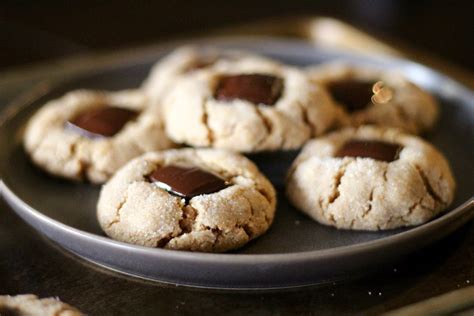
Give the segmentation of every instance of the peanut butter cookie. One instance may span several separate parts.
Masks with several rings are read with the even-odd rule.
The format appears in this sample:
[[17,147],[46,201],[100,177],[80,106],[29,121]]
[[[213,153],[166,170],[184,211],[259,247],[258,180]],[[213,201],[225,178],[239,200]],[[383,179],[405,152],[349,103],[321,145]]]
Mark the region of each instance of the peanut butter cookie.
[[81,90],[71,92],[58,99],[50,101],[37,112],[29,121],[24,136],[24,146],[34,163],[51,174],[75,180],[81,180],[85,179],[98,183],[104,182],[119,168],[131,159],[145,152],[169,148],[174,146],[165,134],[160,116],[156,108],[147,106],[147,99],[144,94],[137,90],[132,90],[117,92],[89,91]]
[[5,316],[85,316],[79,310],[67,304],[62,302],[56,298],[49,298],[39,299],[36,295],[28,294],[23,295],[11,296],[0,296],[0,315]]
[[236,61],[219,61],[212,66],[181,78],[168,95],[163,104],[163,110],[167,132],[170,138],[179,143],[184,143],[194,146],[223,148],[241,152],[255,152],[267,150],[287,150],[300,148],[309,137],[319,135],[332,126],[336,117],[337,109],[324,89],[312,83],[303,71],[269,60],[265,61],[259,58],[247,57]]
[[178,149],[146,154],[133,160],[123,167],[102,189],[97,208],[98,220],[105,233],[114,239],[143,246],[183,250],[210,252],[221,252],[241,247],[251,240],[263,234],[272,223],[276,205],[276,193],[270,182],[262,175],[254,164],[243,156],[222,150],[208,149]]
[[420,138],[403,133],[399,130],[366,126],[355,128],[348,128],[308,142],[291,167],[287,182],[287,195],[294,205],[320,223],[345,229],[364,230],[381,230],[422,224],[447,208],[453,200],[455,184],[448,162],[436,148]]
[[411,133],[421,133],[430,129],[434,126],[438,116],[438,106],[436,100],[428,93],[408,80],[396,71],[383,71],[368,67],[358,66],[342,63],[331,63],[308,68],[308,74],[316,84],[321,84],[325,86],[333,99],[339,106],[339,123],[343,126],[349,125],[356,126],[368,124],[399,128]]

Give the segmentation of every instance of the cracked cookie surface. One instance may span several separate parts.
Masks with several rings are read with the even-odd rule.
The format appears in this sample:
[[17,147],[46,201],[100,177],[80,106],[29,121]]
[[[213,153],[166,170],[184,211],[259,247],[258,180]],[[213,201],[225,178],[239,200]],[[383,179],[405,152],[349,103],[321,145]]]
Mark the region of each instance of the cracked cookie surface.
[[[24,146],[34,163],[51,174],[75,180],[87,180],[98,183],[104,182],[119,168],[132,158],[140,155],[145,152],[169,148],[175,146],[165,134],[163,126],[158,110],[154,107],[148,107],[145,95],[137,90],[128,90],[117,92],[79,90],[68,93],[61,98],[50,101],[40,109],[29,121],[24,136]],[[112,108],[121,112],[111,119],[111,113],[103,115],[109,115],[107,124],[103,125],[88,114]],[[82,114],[82,118],[78,124],[88,124],[90,128],[97,133],[108,133],[107,136],[95,134],[81,128],[71,123]],[[132,113],[133,119],[126,121],[127,113]],[[120,118],[123,125],[114,126]]]
[[81,312],[75,308],[55,298],[47,298],[39,299],[36,295],[30,294],[26,294],[22,295],[12,296],[5,295],[0,297],[0,315],[31,316],[31,315],[48,316],[84,316]]
[[[251,240],[263,234],[272,223],[276,205],[276,193],[270,182],[263,176],[252,162],[243,156],[223,150],[209,149],[178,149],[146,154],[133,160],[116,173],[102,189],[97,208],[98,220],[105,233],[113,239],[143,246],[182,250],[210,252],[222,252],[241,247]],[[173,165],[196,167],[220,177],[227,183],[226,187],[212,193],[197,195],[186,199],[160,187],[151,181],[149,175],[159,168]]]
[[[320,223],[344,229],[365,230],[381,230],[422,224],[447,208],[454,198],[455,183],[448,163],[442,154],[433,146],[420,138],[406,134],[396,129],[367,126],[357,128],[348,128],[308,142],[291,167],[287,180],[287,196],[296,207]],[[392,161],[385,161],[363,156],[363,154],[338,157],[345,145],[353,140],[368,142],[382,142],[387,146],[398,145],[399,149],[394,156]]]
[[[399,128],[411,133],[421,133],[431,129],[437,121],[438,115],[438,105],[436,101],[430,94],[408,80],[398,72],[387,70],[379,70],[374,68],[347,64],[339,61],[307,68],[307,73],[314,82],[325,86],[333,99],[339,106],[338,122],[342,126],[357,126],[368,124]],[[373,94],[372,87],[377,82],[382,82],[385,89],[376,99],[372,98]],[[363,85],[369,85],[368,89]]]
[[209,67],[180,78],[178,85],[174,86],[163,102],[163,111],[168,135],[176,142],[189,144],[193,146],[223,148],[241,152],[255,152],[267,150],[286,150],[300,148],[309,137],[321,134],[333,125],[337,111],[326,90],[312,83],[303,71],[269,60],[252,57],[247,57],[239,60],[222,60]]

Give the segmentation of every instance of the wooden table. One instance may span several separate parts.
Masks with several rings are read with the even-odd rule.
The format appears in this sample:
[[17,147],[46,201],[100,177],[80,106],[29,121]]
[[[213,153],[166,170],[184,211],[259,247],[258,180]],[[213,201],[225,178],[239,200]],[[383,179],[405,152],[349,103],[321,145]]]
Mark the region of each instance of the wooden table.
[[196,315],[207,313],[214,315],[229,313],[255,315],[266,315],[282,313],[303,313],[325,314],[358,313],[366,315],[374,315],[466,286],[474,282],[474,222],[447,238],[406,258],[401,258],[402,262],[376,271],[368,271],[369,275],[346,281],[305,288],[264,292],[245,292],[196,289],[149,282],[122,275],[96,266],[64,251],[39,235],[12,212],[4,203],[0,201],[0,294],[34,293],[42,297],[57,296],[91,315],[166,315],[183,313]]

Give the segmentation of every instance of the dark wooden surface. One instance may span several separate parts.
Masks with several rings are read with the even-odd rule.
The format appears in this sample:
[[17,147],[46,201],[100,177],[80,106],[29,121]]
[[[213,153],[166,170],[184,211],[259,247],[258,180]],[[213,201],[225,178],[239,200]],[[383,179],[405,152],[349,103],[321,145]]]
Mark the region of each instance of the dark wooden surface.
[[355,314],[373,315],[469,285],[474,282],[474,222],[469,224],[449,237],[398,262],[377,271],[367,271],[369,276],[359,276],[354,279],[305,288],[262,292],[243,292],[195,289],[143,281],[100,268],[64,251],[39,235],[14,214],[4,203],[0,202],[0,294],[34,293],[40,296],[57,296],[91,315],[133,315],[208,314],[212,315],[227,314],[267,315],[274,314]]
[[10,68],[14,66],[78,53],[147,44],[195,32],[204,33],[208,30],[271,17],[281,17],[297,15],[321,15],[332,16],[346,21],[373,34],[403,41],[415,47],[446,59],[470,70],[474,70],[474,42],[471,37],[474,27],[474,0],[385,0],[381,1],[371,0],[259,0],[224,0],[192,1],[180,0],[170,1],[122,0],[108,1],[86,0],[73,2],[56,0],[1,0],[0,5],[0,68]]

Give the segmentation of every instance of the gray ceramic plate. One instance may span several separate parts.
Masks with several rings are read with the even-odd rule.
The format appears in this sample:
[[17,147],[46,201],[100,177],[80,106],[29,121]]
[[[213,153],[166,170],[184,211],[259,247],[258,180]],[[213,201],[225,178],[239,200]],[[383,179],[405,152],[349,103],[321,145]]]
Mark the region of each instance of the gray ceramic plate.
[[295,65],[304,65],[342,58],[355,62],[399,69],[417,83],[432,91],[442,104],[442,115],[437,130],[427,137],[444,152],[451,163],[458,183],[457,197],[451,208],[441,216],[420,227],[375,233],[342,231],[320,225],[301,214],[289,205],[283,194],[284,174],[296,153],[259,154],[251,156],[278,189],[279,197],[276,219],[268,233],[234,253],[220,254],[195,253],[146,248],[115,241],[103,236],[95,217],[95,205],[99,190],[97,186],[73,183],[50,177],[32,166],[21,147],[21,130],[29,116],[47,100],[57,97],[69,90],[79,88],[121,89],[138,86],[147,74],[151,64],[173,45],[159,48],[152,56],[130,56],[124,60],[61,84],[4,115],[0,133],[0,187],[4,198],[21,217],[40,232],[70,251],[99,264],[135,276],[167,282],[207,287],[236,288],[266,288],[298,286],[317,283],[365,270],[372,266],[390,262],[405,254],[443,237],[472,218],[474,179],[472,169],[474,141],[474,96],[469,90],[443,75],[412,62],[390,59],[369,59],[320,50],[304,42],[265,38],[206,39],[199,43],[221,47],[245,49],[268,55]]

